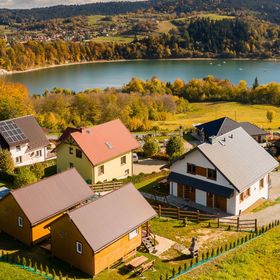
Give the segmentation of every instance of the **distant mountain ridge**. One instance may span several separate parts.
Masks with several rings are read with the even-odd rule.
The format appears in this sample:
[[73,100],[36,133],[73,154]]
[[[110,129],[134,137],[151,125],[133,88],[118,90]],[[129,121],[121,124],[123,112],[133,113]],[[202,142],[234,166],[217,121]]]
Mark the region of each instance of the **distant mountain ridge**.
[[177,13],[199,11],[223,11],[229,13],[233,13],[237,11],[246,10],[259,13],[263,19],[278,23],[280,23],[280,0],[194,0],[151,0],[147,1],[139,1],[133,2],[129,1],[119,2],[104,2],[79,5],[62,5],[42,8],[24,9],[0,9],[0,24],[8,24],[12,21],[20,22],[24,22],[32,20],[47,20],[57,18],[65,18],[75,16],[84,16],[100,14],[105,15],[113,15],[131,12],[135,12],[139,10],[153,9],[156,11],[166,13]]

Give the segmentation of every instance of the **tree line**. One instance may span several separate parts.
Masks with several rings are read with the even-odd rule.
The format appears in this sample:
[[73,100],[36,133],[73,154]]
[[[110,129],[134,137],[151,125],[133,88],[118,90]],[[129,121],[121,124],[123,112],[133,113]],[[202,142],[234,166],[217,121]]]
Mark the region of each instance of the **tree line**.
[[263,58],[279,56],[280,42],[280,28],[275,26],[273,29],[270,25],[264,24],[254,25],[239,19],[233,20],[226,19],[219,21],[215,21],[207,19],[198,19],[178,27],[178,29],[173,29],[167,34],[155,34],[142,39],[136,39],[132,42],[128,43],[104,42],[97,42],[93,41],[85,42],[58,41],[48,42],[29,41],[25,43],[19,43],[15,42],[10,45],[3,40],[0,41],[0,67],[9,70],[24,70],[37,67],[75,62],[102,60],[133,59],[149,59],[172,58],[197,57],[259,57]]

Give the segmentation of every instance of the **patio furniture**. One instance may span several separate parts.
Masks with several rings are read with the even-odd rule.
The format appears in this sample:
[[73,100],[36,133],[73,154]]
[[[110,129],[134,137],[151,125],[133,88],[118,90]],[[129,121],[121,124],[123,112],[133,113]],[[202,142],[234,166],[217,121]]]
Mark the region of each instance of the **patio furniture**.
[[144,256],[140,256],[138,257],[137,257],[126,263],[125,266],[128,267],[132,268],[132,270],[136,270],[138,268],[144,263],[148,260],[148,258]]
[[146,271],[153,267],[155,262],[155,260],[152,260],[152,261],[142,264],[141,269],[140,267],[139,274],[141,275]]

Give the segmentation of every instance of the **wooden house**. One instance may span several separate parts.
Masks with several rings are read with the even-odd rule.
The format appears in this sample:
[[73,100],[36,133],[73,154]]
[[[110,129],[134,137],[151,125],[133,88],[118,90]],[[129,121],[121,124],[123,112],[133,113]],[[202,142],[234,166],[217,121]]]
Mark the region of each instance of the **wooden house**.
[[42,180],[41,181],[25,187],[16,190],[12,190],[7,196],[0,200],[0,230],[6,233],[29,246],[39,242],[48,237],[50,234],[49,230],[45,228],[45,225],[58,218],[66,211],[78,205],[93,196],[93,194],[91,190],[75,169],[72,169],[67,171]]
[[93,276],[110,266],[139,247],[142,241],[142,225],[157,215],[155,211],[132,184],[128,184],[117,190],[112,192],[86,205],[68,212],[64,215],[50,224],[51,230],[51,249],[53,255],[86,273]]

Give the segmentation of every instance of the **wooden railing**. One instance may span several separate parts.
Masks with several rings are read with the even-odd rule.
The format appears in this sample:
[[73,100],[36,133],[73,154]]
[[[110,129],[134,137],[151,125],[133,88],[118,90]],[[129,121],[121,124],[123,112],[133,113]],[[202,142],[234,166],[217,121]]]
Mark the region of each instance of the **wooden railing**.
[[111,191],[118,189],[123,185],[123,182],[110,182],[106,183],[100,183],[92,185],[91,188],[95,193],[97,193]]
[[153,205],[154,210],[158,213],[159,216],[168,217],[180,220],[187,221],[185,220],[196,223],[208,222],[209,226],[214,225],[218,227],[225,227],[230,230],[231,229],[238,231],[253,231],[257,232],[258,227],[257,226],[257,219],[247,219],[241,220],[240,217],[235,218],[219,217],[219,215],[209,214],[200,213],[200,211],[189,211],[183,210],[179,208],[173,208],[163,207],[160,205],[156,205],[158,206]]

